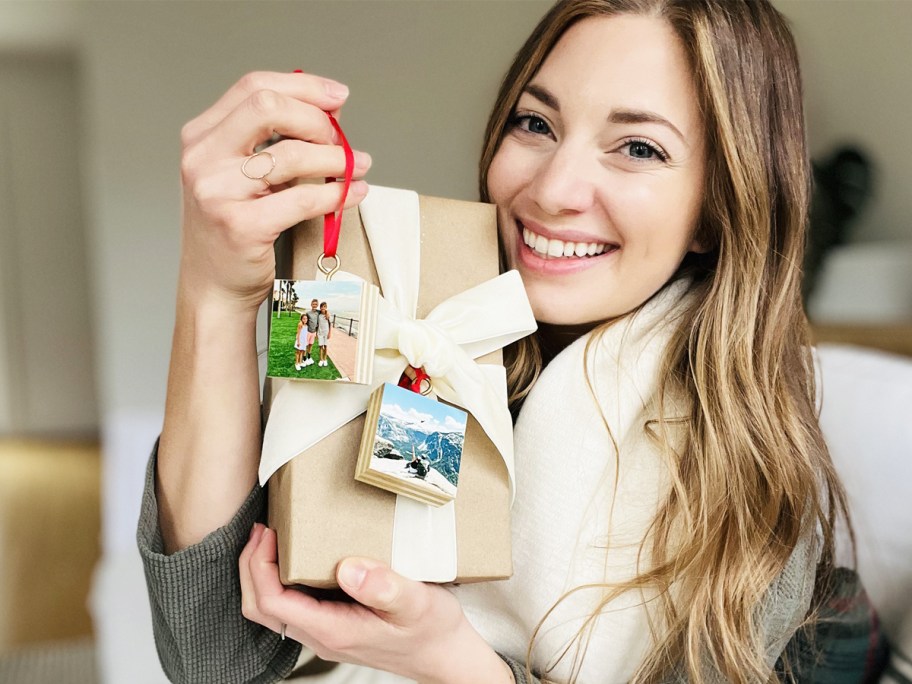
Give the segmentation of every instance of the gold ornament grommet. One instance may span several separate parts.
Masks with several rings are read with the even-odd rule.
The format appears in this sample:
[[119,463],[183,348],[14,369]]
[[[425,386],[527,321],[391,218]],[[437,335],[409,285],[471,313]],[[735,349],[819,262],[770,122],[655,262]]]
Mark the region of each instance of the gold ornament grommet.
[[[332,276],[338,271],[341,265],[341,261],[338,255],[327,257],[325,253],[321,253],[317,262],[318,268],[326,277],[327,281],[331,280]],[[334,259],[334,264],[332,268],[330,268],[324,263],[325,259]]]

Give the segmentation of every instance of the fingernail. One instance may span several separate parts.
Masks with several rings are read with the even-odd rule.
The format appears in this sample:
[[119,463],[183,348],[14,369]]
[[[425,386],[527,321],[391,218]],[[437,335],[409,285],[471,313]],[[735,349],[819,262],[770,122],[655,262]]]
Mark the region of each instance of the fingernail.
[[359,589],[364,580],[367,572],[366,567],[356,562],[348,561],[343,563],[339,570],[338,577],[340,583],[354,589]]
[[299,69],[296,69],[292,72],[295,73],[299,73],[297,74],[304,73],[303,70]]
[[366,167],[370,165],[372,160],[370,155],[368,153],[359,151],[354,151],[354,158],[356,166],[362,167]]
[[331,97],[338,99],[343,99],[347,97],[349,93],[349,88],[343,84],[330,80],[324,80],[324,83],[327,94]]
[[250,540],[254,546],[258,548],[263,538],[266,527],[261,523],[256,523],[251,531]]
[[362,180],[353,181],[350,187],[349,194],[364,195],[368,194],[369,190],[369,186],[367,182]]

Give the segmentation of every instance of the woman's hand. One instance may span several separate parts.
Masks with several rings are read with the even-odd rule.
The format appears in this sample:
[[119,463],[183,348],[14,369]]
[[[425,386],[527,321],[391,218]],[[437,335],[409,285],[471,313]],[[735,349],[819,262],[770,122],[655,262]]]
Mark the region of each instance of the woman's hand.
[[[337,112],[347,98],[348,88],[336,82],[304,73],[249,73],[228,90],[212,107],[183,127],[182,136],[183,236],[180,290],[196,300],[226,302],[238,305],[241,311],[255,309],[271,289],[275,273],[273,245],[280,232],[299,222],[339,209],[342,183],[323,184],[324,177],[342,177],[345,167],[344,152],[325,112]],[[266,181],[249,179],[241,169],[247,157],[276,133],[285,138],[267,149],[276,165],[265,154],[250,161],[246,171],[255,178],[266,173]],[[355,181],[350,188],[345,207],[355,206],[367,193],[367,184]],[[356,151],[354,175],[360,177],[370,168],[370,156]]]
[[242,591],[242,610],[245,617],[278,632],[287,624],[286,634],[311,649],[322,659],[365,665],[399,674],[423,683],[510,683],[514,681],[510,670],[467,621],[456,598],[441,587],[405,579],[377,561],[361,558],[350,558],[339,564],[337,578],[342,589],[358,603],[319,600],[305,593],[284,587],[279,580],[275,532],[257,523],[240,558],[240,575]]
[[[339,209],[342,183],[324,183],[324,177],[342,177],[346,163],[326,111],[338,111],[348,97],[345,86],[310,74],[250,73],[230,88],[212,107],[182,128],[183,227],[180,277],[165,419],[158,455],[158,486],[159,514],[165,550],[171,552],[197,542],[232,518],[255,482],[261,439],[260,398],[255,335],[257,309],[272,287],[275,274],[273,243],[282,231],[300,221]],[[363,181],[352,184],[345,206],[354,206],[367,194]],[[285,138],[254,159],[241,171],[249,156],[276,133]],[[363,175],[371,165],[369,155],[356,152],[354,175]]]

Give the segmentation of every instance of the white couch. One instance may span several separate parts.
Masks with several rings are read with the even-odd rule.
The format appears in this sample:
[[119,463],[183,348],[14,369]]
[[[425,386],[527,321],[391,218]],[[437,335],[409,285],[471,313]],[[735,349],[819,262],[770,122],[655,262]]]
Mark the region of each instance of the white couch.
[[[819,349],[821,388],[821,424],[834,462],[847,492],[857,544],[858,571],[894,648],[893,664],[907,679],[912,679],[912,359],[854,347],[823,345]],[[843,562],[850,556],[844,543],[840,555]]]

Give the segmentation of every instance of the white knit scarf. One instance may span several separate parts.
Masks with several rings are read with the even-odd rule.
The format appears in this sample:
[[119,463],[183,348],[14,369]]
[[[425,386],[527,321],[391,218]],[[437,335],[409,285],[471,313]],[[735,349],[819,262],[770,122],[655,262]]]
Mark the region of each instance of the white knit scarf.
[[[677,281],[665,287],[636,313],[617,322],[597,337],[585,355],[590,334],[572,343],[546,367],[525,401],[514,431],[518,493],[513,509],[514,576],[508,580],[453,588],[471,622],[496,650],[524,662],[531,634],[550,608],[559,605],[546,621],[533,650],[532,668],[554,681],[568,681],[574,656],[572,649],[556,666],[553,662],[591,616],[605,590],[600,586],[579,591],[558,602],[569,590],[586,585],[601,585],[626,581],[637,575],[637,558],[646,533],[670,484],[664,459],[643,428],[648,420],[658,417],[656,403],[660,366],[680,313],[689,298],[689,281]],[[581,683],[628,682],[652,644],[642,593],[630,592],[612,600],[602,611],[591,634],[577,681]],[[595,399],[587,386],[587,374],[593,386]],[[618,446],[616,452],[606,422]]]

